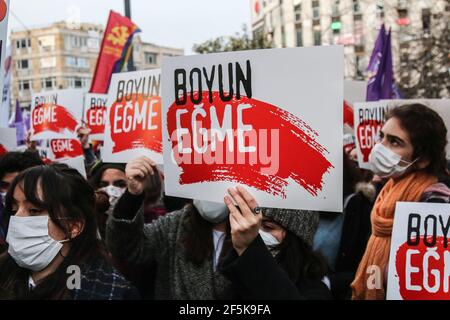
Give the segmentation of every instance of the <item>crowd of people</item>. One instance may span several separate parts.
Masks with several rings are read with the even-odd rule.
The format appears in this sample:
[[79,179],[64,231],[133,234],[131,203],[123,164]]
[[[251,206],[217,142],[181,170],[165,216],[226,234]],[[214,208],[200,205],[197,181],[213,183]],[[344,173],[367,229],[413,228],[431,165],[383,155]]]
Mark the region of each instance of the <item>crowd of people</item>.
[[[0,157],[0,299],[199,299],[313,299],[385,299],[386,280],[379,288],[368,288],[366,267],[377,264],[383,272],[382,278],[386,279],[395,207],[397,201],[450,203],[450,186],[449,163],[446,158],[447,130],[443,120],[436,112],[421,104],[399,106],[390,111],[381,135],[370,156],[371,171],[360,169],[349,151],[344,153],[343,212],[334,213],[261,207],[246,187],[238,186],[229,189],[221,203],[167,196],[164,191],[164,172],[149,158],[141,157],[122,164],[103,163],[87,141],[88,131],[79,133],[84,149],[88,176],[86,180],[78,171],[62,164],[45,164],[33,148],[24,152],[10,152]],[[70,271],[79,269],[79,285],[69,286]]]

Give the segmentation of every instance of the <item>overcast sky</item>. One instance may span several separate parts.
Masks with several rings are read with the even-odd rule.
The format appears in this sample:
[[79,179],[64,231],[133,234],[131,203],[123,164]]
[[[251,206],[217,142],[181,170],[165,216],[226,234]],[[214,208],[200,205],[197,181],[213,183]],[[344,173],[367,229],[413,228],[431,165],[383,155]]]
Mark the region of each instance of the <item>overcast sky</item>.
[[[250,1],[246,0],[131,0],[133,21],[142,29],[141,37],[146,41],[159,45],[183,48],[186,54],[191,54],[193,44],[200,43],[217,36],[230,35],[240,31],[243,24],[250,25]],[[58,21],[62,21],[79,17],[82,22],[88,22],[106,24],[107,17],[110,9],[123,13],[124,9],[123,0],[11,0],[11,9],[13,13],[9,18],[9,29],[24,29],[23,25],[30,28]]]

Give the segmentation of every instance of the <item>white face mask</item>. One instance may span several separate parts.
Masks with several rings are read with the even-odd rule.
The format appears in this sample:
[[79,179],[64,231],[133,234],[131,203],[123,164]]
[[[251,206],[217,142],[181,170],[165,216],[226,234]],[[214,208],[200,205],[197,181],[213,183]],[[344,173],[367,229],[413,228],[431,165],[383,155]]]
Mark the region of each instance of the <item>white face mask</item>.
[[106,192],[108,195],[110,204],[112,204],[124,194],[125,190],[125,188],[121,188],[114,186],[110,185],[108,186],[101,189],[101,190]]
[[[400,176],[405,173],[406,170],[417,161],[417,159],[410,163],[401,159],[401,156],[397,154],[388,148],[381,143],[377,143],[373,148],[369,156],[369,163],[371,171],[382,178],[395,178]],[[406,166],[399,166],[400,162],[407,164]]]
[[0,195],[1,201],[3,205],[4,206],[5,206],[6,194],[8,193],[4,192],[1,192]]
[[200,200],[194,200],[192,204],[196,207],[203,219],[215,224],[223,221],[227,218],[229,214],[229,210],[227,206],[223,203],[212,202],[208,201]]
[[57,241],[49,236],[48,227],[49,216],[25,217],[11,216],[6,241],[9,245],[8,252],[10,255],[20,267],[34,271],[40,271],[46,268],[52,262],[63,246],[63,243],[70,240]]
[[270,249],[275,247],[279,245],[280,243],[277,238],[272,235],[272,234],[261,229],[260,228],[259,233],[262,239],[266,246]]

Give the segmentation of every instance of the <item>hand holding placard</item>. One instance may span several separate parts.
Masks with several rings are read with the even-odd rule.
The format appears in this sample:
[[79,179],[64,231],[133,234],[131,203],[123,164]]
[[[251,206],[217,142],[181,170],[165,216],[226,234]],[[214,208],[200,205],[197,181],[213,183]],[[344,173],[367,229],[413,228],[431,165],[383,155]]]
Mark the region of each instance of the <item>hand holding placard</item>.
[[140,157],[135,159],[128,163],[125,171],[127,179],[127,187],[129,192],[134,195],[140,195],[144,192],[145,186],[145,182],[148,177],[155,174],[157,171],[156,167],[156,163],[152,160],[145,156]]
[[[258,235],[262,220],[262,213],[254,214],[254,210],[259,206],[253,196],[244,188],[239,186],[235,189],[232,188],[228,189],[230,196],[225,196],[224,201],[230,211],[230,223],[233,246],[238,254],[242,255],[243,253]],[[232,198],[239,207],[239,210],[233,203]]]

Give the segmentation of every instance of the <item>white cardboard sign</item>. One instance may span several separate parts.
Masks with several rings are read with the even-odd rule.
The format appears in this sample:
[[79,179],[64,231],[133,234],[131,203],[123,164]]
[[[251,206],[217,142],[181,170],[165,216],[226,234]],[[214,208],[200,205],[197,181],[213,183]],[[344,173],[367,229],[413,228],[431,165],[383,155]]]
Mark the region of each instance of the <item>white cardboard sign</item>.
[[57,139],[64,138],[77,138],[77,128],[79,127],[82,117],[83,103],[84,93],[82,89],[67,89],[63,90],[49,91],[33,94],[31,108],[31,140]]
[[387,292],[387,299],[392,300],[450,300],[450,204],[401,202],[397,202],[395,214],[390,253]]
[[162,88],[163,92],[163,130],[165,189],[168,195],[222,202],[228,188],[243,185],[253,194],[261,206],[270,207],[332,211],[342,211],[343,70],[343,48],[336,46],[323,47],[259,50],[170,58],[163,58]]
[[145,155],[161,165],[162,159],[161,106],[161,69],[151,70],[113,74],[108,95],[108,109],[106,121],[104,141],[104,146],[102,150],[102,157],[105,162],[113,162],[126,163],[134,158]]

